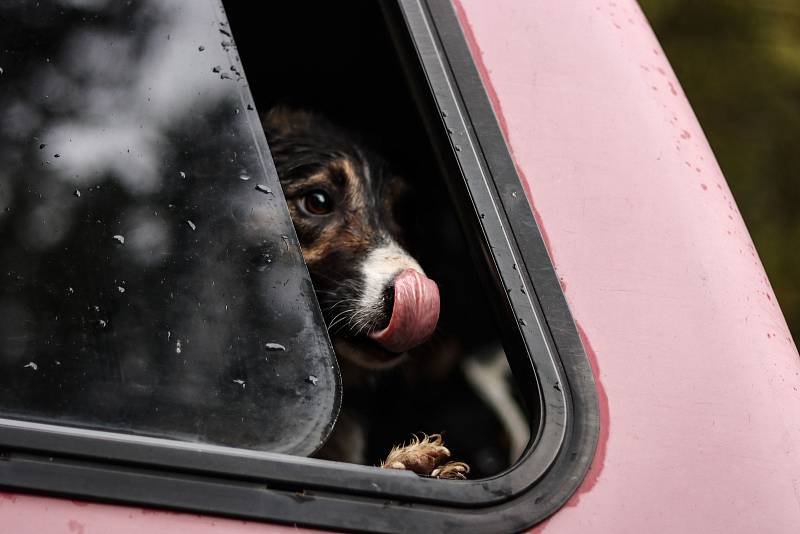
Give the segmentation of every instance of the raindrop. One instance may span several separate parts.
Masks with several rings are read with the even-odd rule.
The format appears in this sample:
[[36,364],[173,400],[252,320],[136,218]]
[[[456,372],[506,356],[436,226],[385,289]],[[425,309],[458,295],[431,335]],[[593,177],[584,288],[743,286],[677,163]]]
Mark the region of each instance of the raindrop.
[[316,376],[312,375],[309,375],[306,380],[307,382],[312,384],[313,385],[317,385],[317,384],[319,380]]
[[485,213],[480,213],[480,218],[483,219],[485,218]]
[[219,73],[221,72],[221,68],[220,66],[216,66],[212,68],[212,72],[215,73]]
[[253,258],[252,262],[256,267],[257,271],[262,272],[272,263],[271,257],[267,254],[260,254]]
[[179,338],[176,342],[176,353],[179,354],[182,352],[182,348],[180,339]]
[[237,384],[241,385],[242,389],[246,387],[246,384],[244,380],[238,379],[233,379],[233,382]]
[[458,145],[454,145],[454,147],[457,152],[460,151],[461,151],[461,147]]
[[284,345],[277,343],[271,342],[265,343],[265,347],[267,351],[286,351],[286,347]]
[[124,236],[120,235],[114,235],[113,238],[115,240],[120,244],[124,244],[125,240]]
[[106,328],[108,324],[109,323],[105,320],[102,319],[98,320],[99,325],[103,328]]
[[201,53],[202,52],[205,50],[205,46],[202,46],[202,45],[198,47],[198,49]]
[[247,110],[254,110],[254,108],[251,104],[247,104]]
[[0,74],[1,76],[4,72],[3,68],[0,67]]
[[447,112],[443,110],[441,112],[442,117],[447,117]]
[[73,295],[75,292],[73,288],[72,287],[68,287],[67,290],[67,294],[69,295]]
[[117,286],[117,290],[121,293],[123,293],[125,292],[125,288],[121,286]]
[[521,318],[519,319],[518,320],[518,321],[521,326],[525,326],[526,324],[525,320]]
[[43,143],[39,145],[39,149],[41,150],[45,148],[47,145]]
[[272,190],[266,186],[259,184],[255,186],[255,189],[266,194],[273,194]]
[[186,177],[186,173],[183,171],[179,171],[180,176],[185,179]]
[[196,230],[196,225],[190,220],[186,220],[186,222],[190,228],[194,231]]
[[38,366],[35,362],[31,361],[22,367],[26,368],[30,368],[34,370],[34,371],[38,370]]
[[450,135],[451,134],[453,133],[453,129],[449,127],[447,127],[447,131]]
[[81,192],[77,189],[76,189],[73,194],[74,196],[79,198],[81,196]]
[[59,158],[62,156],[58,153],[56,153],[55,155],[54,153],[54,158]]
[[512,197],[515,198],[519,197],[518,196],[518,193],[515,191],[512,192]]
[[240,114],[240,110],[239,108],[235,108],[234,110],[235,114],[238,114],[236,115]]
[[513,270],[518,270],[518,267],[516,263],[515,262],[512,266]]
[[229,73],[224,72],[220,74],[220,79],[232,79]]
[[243,181],[248,181],[251,179],[249,175],[243,173],[238,177]]
[[221,28],[218,29],[218,30],[220,33],[229,37],[231,37],[231,34],[227,31]]

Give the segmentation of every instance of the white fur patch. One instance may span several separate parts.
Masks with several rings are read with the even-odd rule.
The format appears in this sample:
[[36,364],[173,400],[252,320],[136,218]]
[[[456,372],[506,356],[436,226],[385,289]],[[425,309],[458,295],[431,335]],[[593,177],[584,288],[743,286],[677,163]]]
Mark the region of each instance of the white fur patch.
[[384,290],[397,274],[406,269],[411,268],[422,274],[425,274],[416,260],[412,257],[395,242],[392,240],[370,252],[361,267],[364,284],[364,290],[360,302],[360,308],[365,311],[380,309]]

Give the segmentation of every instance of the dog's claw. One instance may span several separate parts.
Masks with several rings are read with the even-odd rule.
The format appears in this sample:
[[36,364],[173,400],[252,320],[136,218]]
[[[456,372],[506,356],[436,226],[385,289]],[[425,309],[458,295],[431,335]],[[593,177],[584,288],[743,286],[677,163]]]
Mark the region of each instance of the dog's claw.
[[430,473],[432,477],[443,479],[450,479],[465,480],[470,470],[469,466],[466,463],[454,461],[446,464],[435,469]]
[[385,461],[380,464],[382,468],[405,470],[409,470],[419,475],[445,479],[465,479],[469,471],[469,466],[462,462],[449,462],[442,465],[450,456],[450,452],[443,444],[443,438],[439,433],[428,436],[423,434],[422,440],[415,435],[410,443],[393,447]]

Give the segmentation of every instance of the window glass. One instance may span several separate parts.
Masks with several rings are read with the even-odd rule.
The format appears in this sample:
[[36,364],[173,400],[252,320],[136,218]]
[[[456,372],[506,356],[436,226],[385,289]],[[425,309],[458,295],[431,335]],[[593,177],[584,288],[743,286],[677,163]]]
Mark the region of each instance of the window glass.
[[21,0],[0,3],[0,364],[0,417],[21,419],[287,453],[309,454],[324,440],[338,411],[339,375],[312,288],[225,19],[217,2],[68,0],[44,2]]

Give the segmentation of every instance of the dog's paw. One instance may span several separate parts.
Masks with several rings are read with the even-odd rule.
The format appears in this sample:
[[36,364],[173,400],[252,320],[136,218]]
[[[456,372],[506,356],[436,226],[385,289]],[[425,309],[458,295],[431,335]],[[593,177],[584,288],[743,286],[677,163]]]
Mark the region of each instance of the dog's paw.
[[423,434],[422,440],[414,434],[411,443],[393,447],[385,461],[381,463],[381,468],[409,470],[419,475],[451,479],[465,479],[469,471],[468,465],[462,462],[450,462],[443,464],[450,458],[450,451],[444,446],[442,437],[439,433],[428,436]]
[[436,468],[431,473],[432,477],[443,479],[450,479],[465,480],[470,470],[469,466],[463,462],[453,461]]

